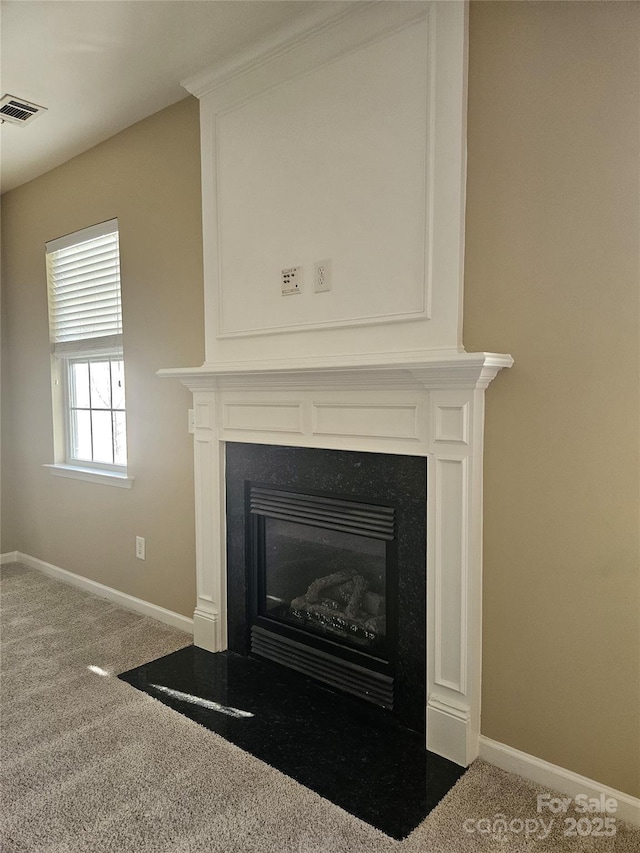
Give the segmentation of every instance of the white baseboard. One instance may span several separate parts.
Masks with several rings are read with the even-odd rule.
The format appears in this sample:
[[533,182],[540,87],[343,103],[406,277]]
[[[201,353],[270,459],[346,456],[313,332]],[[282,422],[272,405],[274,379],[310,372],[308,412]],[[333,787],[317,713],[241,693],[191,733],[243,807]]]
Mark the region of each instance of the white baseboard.
[[485,761],[509,772],[519,775],[532,782],[574,797],[578,794],[585,794],[589,797],[599,797],[601,793],[608,797],[615,798],[618,804],[615,817],[640,826],[640,799],[636,798],[563,768],[481,735],[479,739],[479,757]]
[[220,633],[219,616],[216,614],[208,613],[197,608],[194,612],[193,625],[194,645],[198,647],[214,653],[221,651],[224,647],[220,641]]
[[9,552],[0,554],[0,565],[16,562],[18,561],[18,551]]
[[466,708],[458,707],[432,695],[428,700],[426,720],[427,749],[463,767],[467,767],[477,757],[477,733],[475,740],[472,734],[472,729],[470,719],[470,711]]
[[0,565],[16,561],[65,583],[70,584],[142,615],[150,617],[178,629],[193,635],[193,619],[89,579],[20,552],[11,552],[0,555]]

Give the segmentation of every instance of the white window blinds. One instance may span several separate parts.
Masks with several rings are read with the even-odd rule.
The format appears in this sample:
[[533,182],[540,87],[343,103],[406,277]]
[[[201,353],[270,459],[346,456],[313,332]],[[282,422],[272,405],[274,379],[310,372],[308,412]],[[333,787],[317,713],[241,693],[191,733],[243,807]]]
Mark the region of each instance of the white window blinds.
[[122,348],[122,322],[118,222],[114,219],[49,242],[46,247],[51,342],[55,355],[100,354]]

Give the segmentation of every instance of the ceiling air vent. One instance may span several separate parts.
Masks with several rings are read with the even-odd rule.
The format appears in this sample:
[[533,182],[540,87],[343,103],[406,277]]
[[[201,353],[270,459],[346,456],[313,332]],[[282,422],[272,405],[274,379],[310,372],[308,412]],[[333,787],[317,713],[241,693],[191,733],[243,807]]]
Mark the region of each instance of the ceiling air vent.
[[0,120],[12,123],[18,125],[25,125],[31,122],[41,114],[46,111],[46,108],[8,94],[0,98]]

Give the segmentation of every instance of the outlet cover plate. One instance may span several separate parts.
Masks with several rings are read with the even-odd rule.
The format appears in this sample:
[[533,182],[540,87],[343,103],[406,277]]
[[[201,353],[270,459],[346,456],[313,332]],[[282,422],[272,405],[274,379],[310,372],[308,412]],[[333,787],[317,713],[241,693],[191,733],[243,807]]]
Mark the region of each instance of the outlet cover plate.
[[331,272],[332,272],[330,259],[325,259],[314,263],[314,291],[317,293],[331,291]]
[[136,536],[136,558],[142,560],[146,560],[146,547],[145,538],[138,536]]

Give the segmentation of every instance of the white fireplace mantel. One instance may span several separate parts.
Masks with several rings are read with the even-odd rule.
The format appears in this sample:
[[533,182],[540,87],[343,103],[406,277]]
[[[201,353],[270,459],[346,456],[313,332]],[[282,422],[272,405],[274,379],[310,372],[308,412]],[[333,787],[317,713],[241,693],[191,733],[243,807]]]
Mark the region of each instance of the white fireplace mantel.
[[[427,459],[427,747],[465,766],[478,755],[481,660],[482,459],[485,389],[500,370],[513,364],[510,355],[462,351],[466,142],[467,2],[325,4],[224,64],[206,69],[182,85],[200,100],[205,346],[204,366],[160,371],[160,375],[178,379],[194,393],[197,568],[197,602],[194,617],[194,643],[212,651],[225,649],[227,640],[224,444],[238,442],[421,456]],[[300,285],[295,295],[283,293],[284,276],[291,267],[299,269]],[[318,288],[317,267],[328,263],[330,288]]]
[[159,371],[159,376],[178,379],[194,393],[197,569],[197,603],[194,615],[194,643],[213,652],[226,649],[226,543],[224,444],[229,441],[424,456],[428,459],[427,539],[427,748],[466,767],[477,755],[480,720],[482,531],[482,457],[485,389],[500,370],[514,363],[508,354],[454,352],[412,352],[379,356],[315,359],[300,362],[228,363]]

